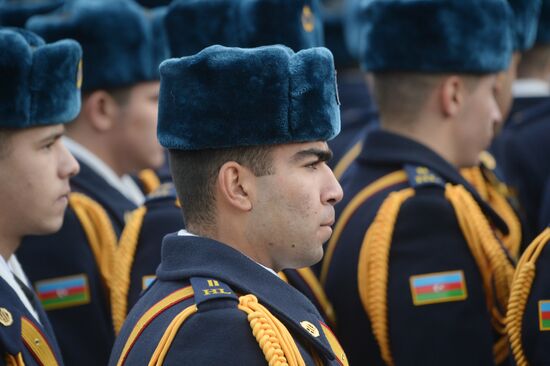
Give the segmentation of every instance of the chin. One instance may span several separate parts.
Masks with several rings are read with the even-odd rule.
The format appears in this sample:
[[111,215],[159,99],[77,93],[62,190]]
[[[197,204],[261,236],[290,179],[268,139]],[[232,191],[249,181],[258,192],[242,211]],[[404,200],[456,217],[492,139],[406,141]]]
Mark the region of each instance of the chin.
[[60,230],[63,224],[64,220],[64,216],[63,215],[58,218],[48,220],[48,222],[42,222],[42,227],[39,228],[36,233],[33,233],[33,235],[46,235],[53,234]]

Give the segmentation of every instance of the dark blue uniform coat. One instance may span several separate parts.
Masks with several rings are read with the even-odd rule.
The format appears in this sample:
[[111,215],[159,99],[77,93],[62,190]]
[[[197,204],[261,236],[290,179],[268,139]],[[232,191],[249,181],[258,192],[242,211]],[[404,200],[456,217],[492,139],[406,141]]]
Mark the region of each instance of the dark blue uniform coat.
[[[148,289],[131,311],[117,339],[109,365],[147,365],[170,324],[187,309],[196,305],[199,309],[175,327],[172,323],[171,332],[172,336],[162,349],[166,352],[163,365],[185,365],[266,366],[266,359],[252,332],[246,313],[238,307],[240,296],[250,294],[256,296],[259,302],[287,328],[307,365],[315,365],[314,357],[318,357],[326,365],[340,365],[328,340],[330,334],[316,309],[303,295],[280,279],[239,252],[221,243],[209,239],[171,234],[163,240],[162,261],[157,272],[157,279]],[[184,296],[175,298],[176,294],[193,289]],[[345,357],[340,349],[337,357]],[[166,302],[168,296],[172,296],[173,300]]]
[[496,137],[492,148],[498,163],[501,167],[507,184],[516,191],[526,220],[526,238],[529,243],[547,224],[539,216],[546,182],[550,177],[550,166],[549,162],[550,152],[550,98],[539,98],[518,98],[514,100],[514,107],[511,115],[500,135]]
[[[337,234],[342,212],[362,189],[388,174],[416,167],[425,172],[424,184],[417,184],[414,175],[403,173],[403,177],[390,181],[373,190],[369,198],[358,206],[345,225],[338,239],[333,254],[326,250],[321,280],[336,312],[337,333],[352,365],[384,365],[369,318],[361,302],[358,285],[358,259],[365,235],[380,207],[389,194],[413,186],[416,193],[404,202],[400,208],[390,241],[387,292],[386,299],[380,298],[376,302],[387,301],[387,314],[390,350],[396,365],[494,365],[493,346],[497,341],[488,312],[482,278],[457,220],[453,206],[445,197],[445,182],[462,185],[472,194],[485,215],[495,229],[507,233],[505,224],[488,205],[483,202],[457,170],[430,149],[412,140],[384,131],[373,131],[366,137],[361,154],[351,165],[341,181],[345,194],[344,200],[337,207],[337,222],[333,236]],[[468,295],[459,301],[417,305],[413,301],[411,284],[414,276],[444,273],[463,274],[461,284]],[[506,253],[504,247],[500,244],[499,249]],[[497,340],[506,342],[500,335]]]
[[[34,295],[29,300],[38,314],[41,323],[36,322],[32,316],[18,297],[16,293],[8,284],[4,279],[0,278],[0,365],[5,365],[7,355],[16,356],[20,353],[26,366],[40,366],[45,364],[49,360],[48,366],[54,366],[54,364],[63,365],[61,354],[55,337],[48,319],[42,308]],[[34,335],[24,341],[22,327],[22,322],[25,322],[34,328],[39,335]],[[43,357],[48,354],[54,358]]]
[[531,244],[527,249],[518,264],[517,275],[514,280],[508,313],[508,324],[510,337],[514,344],[513,350],[517,360],[525,358],[529,365],[548,365],[550,358],[550,268],[548,264],[550,260],[550,224]]
[[328,142],[329,146],[333,153],[333,157],[329,163],[332,169],[336,166],[345,155],[357,142],[361,141],[368,132],[378,128],[378,113],[370,92],[366,83],[363,73],[358,71],[338,75],[338,87],[339,97],[341,104],[341,130],[340,134]]

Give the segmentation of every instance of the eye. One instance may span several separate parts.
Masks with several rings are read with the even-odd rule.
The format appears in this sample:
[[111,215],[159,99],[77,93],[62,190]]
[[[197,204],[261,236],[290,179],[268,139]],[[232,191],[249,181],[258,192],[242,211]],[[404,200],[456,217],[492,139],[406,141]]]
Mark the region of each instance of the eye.
[[311,169],[316,170],[322,162],[323,161],[317,160],[315,161],[310,163],[305,166],[307,168]]

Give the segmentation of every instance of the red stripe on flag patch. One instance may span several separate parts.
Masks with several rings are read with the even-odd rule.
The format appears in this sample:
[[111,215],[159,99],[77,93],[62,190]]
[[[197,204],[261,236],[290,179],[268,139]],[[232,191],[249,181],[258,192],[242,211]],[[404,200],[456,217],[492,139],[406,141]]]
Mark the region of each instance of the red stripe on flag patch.
[[417,287],[415,288],[415,292],[418,294],[435,293],[439,292],[455,290],[462,289],[462,283],[458,282],[455,283],[439,284],[427,286],[423,286]]
[[48,300],[48,299],[64,297],[77,294],[82,293],[86,291],[86,288],[83,286],[79,286],[81,287],[77,287],[62,289],[55,290],[47,292],[38,293],[40,300]]

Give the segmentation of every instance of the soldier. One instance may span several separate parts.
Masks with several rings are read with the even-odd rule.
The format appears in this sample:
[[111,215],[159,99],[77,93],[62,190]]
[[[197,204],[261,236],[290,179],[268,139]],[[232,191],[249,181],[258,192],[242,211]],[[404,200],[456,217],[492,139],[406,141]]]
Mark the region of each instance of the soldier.
[[341,188],[325,162],[331,156],[326,141],[339,132],[339,113],[333,60],[329,51],[323,48],[312,48],[295,53],[285,46],[272,46],[249,49],[212,46],[193,56],[165,61],[161,66],[161,90],[159,104],[159,140],[170,152],[171,166],[187,229],[165,237],[156,281],[149,287],[130,313],[115,344],[109,365],[256,365],[277,364],[300,365],[347,365],[344,352],[314,307],[304,296],[282,281],[275,273],[286,268],[297,268],[310,265],[321,259],[323,242],[330,236],[335,204],[342,198]]
[[163,161],[163,150],[156,138],[156,124],[159,82],[158,67],[167,51],[162,35],[162,10],[148,11],[131,1],[75,1],[60,13],[31,17],[26,26],[50,40],[71,36],[82,44],[84,81],[83,85],[82,110],[74,122],[68,126],[66,144],[81,164],[80,174],[71,180],[71,188],[77,192],[71,195],[65,223],[59,232],[52,236],[28,238],[19,255],[50,317],[67,365],[106,365],[115,337],[110,308],[110,286],[113,256],[118,234],[122,231],[127,214],[143,202],[144,195],[129,175],[143,168],[159,166]]
[[[253,47],[271,44],[284,44],[297,51],[301,49],[322,45],[322,26],[320,21],[317,2],[308,0],[281,0],[213,1],[207,0],[191,1],[174,1],[169,8],[165,20],[167,35],[173,55],[178,57],[194,54],[206,47],[215,44],[239,47]],[[141,292],[155,277],[155,272],[161,259],[160,246],[165,235],[179,230],[184,227],[180,212],[180,204],[177,200],[175,190],[171,184],[166,184],[149,196],[143,206],[134,211],[122,234],[117,251],[117,264],[114,269],[112,295],[112,310],[115,329],[119,330],[128,312],[138,299]],[[334,323],[333,311],[316,277],[310,268],[286,269],[280,274],[286,281],[305,294],[318,308],[328,323]],[[285,28],[281,29],[280,24],[286,24]]]
[[518,366],[537,365],[542,365],[546,364],[550,355],[550,293],[549,289],[550,269],[545,263],[550,260],[550,224],[528,247],[518,263],[512,286],[507,315],[507,328],[515,360]]
[[493,147],[497,161],[500,165],[509,185],[517,192],[519,202],[526,219],[526,236],[529,243],[548,223],[539,217],[545,184],[550,177],[550,165],[546,163],[550,152],[548,140],[550,128],[550,123],[548,116],[550,109],[550,43],[550,1],[544,0],[542,4],[535,44],[533,48],[522,55],[522,59],[518,69],[518,80],[513,86],[514,98],[512,111],[503,131],[497,138]]
[[[476,190],[479,195],[489,204],[506,223],[507,232],[496,231],[499,238],[509,250],[513,259],[517,260],[521,251],[528,245],[530,240],[523,234],[526,229],[527,223],[522,213],[514,190],[509,187],[500,162],[488,151],[483,151],[480,156],[480,165],[461,169],[461,173]],[[513,14],[512,29],[514,44],[512,59],[508,69],[498,74],[497,79],[498,86],[496,94],[498,106],[504,119],[508,118],[512,104],[512,86],[516,79],[518,64],[521,58],[533,46],[537,32],[538,22],[541,6],[541,0],[508,0]],[[501,125],[497,125],[499,130],[500,132]],[[499,138],[497,132],[496,141]]]
[[347,196],[339,208],[338,219],[323,262],[321,280],[334,307],[338,324],[337,332],[352,364],[369,365],[494,365],[508,362],[508,348],[504,325],[504,315],[513,268],[508,252],[495,236],[492,230],[506,230],[506,225],[459,172],[460,168],[479,164],[479,153],[488,146],[501,116],[495,97],[497,85],[496,74],[509,66],[512,42],[509,25],[511,14],[507,3],[499,0],[395,1],[372,0],[364,3],[365,25],[361,58],[363,68],[373,73],[374,96],[380,112],[381,130],[371,132],[363,142],[363,150],[340,179]]
[[51,44],[45,44],[41,38],[29,32],[12,28],[0,28],[0,145],[0,199],[3,208],[0,213],[0,365],[62,365],[62,358],[52,328],[25,275],[14,254],[24,236],[49,234],[56,231],[61,227],[70,192],[69,179],[78,172],[78,164],[62,143],[61,137],[64,133],[64,124],[74,119],[80,110],[79,68],[82,52],[80,46],[72,40],[64,40]]
[[339,88],[339,95],[341,106],[342,131],[337,137],[328,143],[334,153],[332,164],[336,177],[340,178],[349,165],[361,150],[361,143],[368,132],[379,128],[378,112],[370,91],[367,79],[359,67],[358,61],[361,29],[364,25],[361,16],[360,6],[361,2],[357,0],[325,0],[324,4],[325,20],[325,35],[327,47],[333,52],[338,72]]

